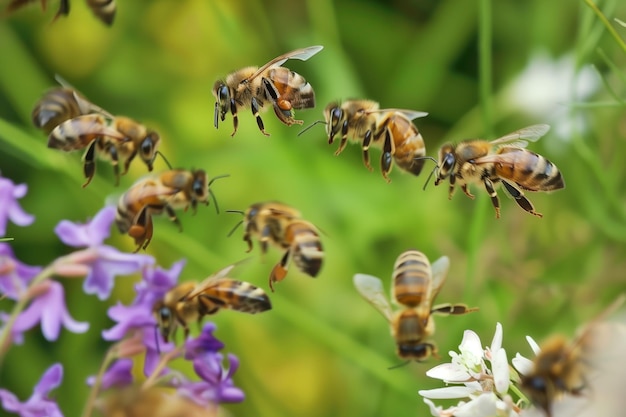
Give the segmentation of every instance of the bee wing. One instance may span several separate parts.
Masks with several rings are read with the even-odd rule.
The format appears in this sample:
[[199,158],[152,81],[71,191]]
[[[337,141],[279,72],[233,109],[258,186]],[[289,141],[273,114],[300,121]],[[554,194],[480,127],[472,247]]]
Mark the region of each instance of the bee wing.
[[238,264],[232,264],[222,269],[211,275],[204,280],[200,283],[185,297],[187,300],[195,298],[203,292],[208,288],[215,284],[221,279],[227,276],[230,272]]
[[372,110],[367,113],[384,113],[393,112],[401,114],[410,120],[413,120],[419,118],[426,117],[429,113],[425,112],[412,110],[402,109],[391,108],[389,109],[382,109]]
[[490,142],[493,145],[499,145],[506,144],[523,148],[530,142],[535,142],[549,131],[550,126],[546,124],[539,124],[535,125],[532,125],[518,130],[496,139]]
[[436,297],[441,289],[447,277],[450,265],[450,259],[446,256],[442,256],[431,264],[432,284],[432,289],[430,301],[432,302]]
[[79,93],[77,89],[68,82],[58,74],[55,74],[55,80],[62,86],[69,89],[73,90],[73,94],[76,101],[82,114],[98,113],[103,115],[111,119],[115,117],[112,114],[103,109],[87,100],[83,95]]
[[361,296],[367,301],[389,321],[392,319],[392,310],[389,302],[385,295],[382,283],[380,279],[371,275],[361,274],[355,274],[353,280],[355,287]]
[[280,66],[290,59],[297,59],[305,61],[323,49],[323,46],[317,45],[288,52],[273,59],[261,67],[253,74],[248,78],[248,82],[261,74],[269,68],[273,67]]

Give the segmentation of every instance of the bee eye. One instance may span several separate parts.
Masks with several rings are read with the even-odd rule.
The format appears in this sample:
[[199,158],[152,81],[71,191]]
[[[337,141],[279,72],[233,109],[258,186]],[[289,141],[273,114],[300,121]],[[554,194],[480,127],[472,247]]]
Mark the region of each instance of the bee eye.
[[220,101],[228,101],[228,98],[229,94],[228,89],[226,85],[223,85],[219,87],[218,92],[218,96]]
[[541,392],[545,392],[547,389],[546,385],[546,381],[543,378],[539,377],[536,377],[532,378],[527,381],[527,385],[532,389]]
[[340,122],[342,118],[342,114],[343,112],[341,108],[337,107],[331,111],[331,126],[333,127],[337,126]]
[[254,208],[253,208],[249,211],[248,218],[252,218],[256,216],[258,212],[258,209]]
[[443,160],[441,170],[445,172],[448,172],[452,170],[454,166],[455,162],[455,158],[453,154],[452,153],[448,153],[444,156]]
[[192,187],[194,194],[198,196],[202,196],[204,192],[204,186],[203,181],[202,181],[198,179],[193,182],[193,186]]
[[141,151],[144,156],[149,158],[152,155],[153,151],[153,143],[151,135],[149,135],[142,141],[141,146]]

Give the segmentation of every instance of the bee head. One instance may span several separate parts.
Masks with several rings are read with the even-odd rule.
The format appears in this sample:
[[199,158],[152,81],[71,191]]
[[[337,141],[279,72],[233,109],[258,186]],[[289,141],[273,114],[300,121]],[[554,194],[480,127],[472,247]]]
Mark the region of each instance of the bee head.
[[139,145],[139,151],[140,157],[148,167],[149,171],[153,171],[153,162],[158,152],[157,150],[160,142],[160,138],[159,134],[154,131],[148,131],[146,135],[143,139]]
[[418,361],[421,362],[427,359],[431,356],[437,356],[437,349],[435,345],[431,343],[420,343],[408,342],[398,344],[397,349],[397,353],[400,358]]
[[437,185],[443,180],[449,177],[453,172],[455,166],[456,160],[454,146],[451,144],[443,145],[439,151],[439,157],[438,170],[437,177],[435,181],[435,185]]
[[325,109],[324,113],[327,126],[327,131],[329,142],[333,141],[335,135],[341,130],[344,117],[344,111],[338,103],[334,102],[328,105]]
[[224,121],[230,106],[230,94],[228,86],[222,81],[218,80],[214,85],[213,92],[214,97],[215,96],[216,100],[214,118],[214,124],[217,129],[219,120]]

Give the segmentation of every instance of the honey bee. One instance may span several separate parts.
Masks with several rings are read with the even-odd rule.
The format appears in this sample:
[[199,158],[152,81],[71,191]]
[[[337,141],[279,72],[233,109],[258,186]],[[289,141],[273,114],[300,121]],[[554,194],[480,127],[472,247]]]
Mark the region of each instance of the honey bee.
[[209,181],[205,170],[192,170],[174,169],[140,179],[127,190],[119,199],[115,221],[121,233],[127,234],[134,239],[137,246],[135,252],[148,247],[153,234],[153,226],[152,215],[166,212],[171,220],[182,232],[182,227],[174,210],[183,208],[186,212],[190,205],[195,215],[198,202],[209,206],[209,196],[211,196],[218,210],[214,195],[210,187],[215,180],[225,176],[218,176]]
[[[113,22],[116,10],[116,5],[115,0],[86,0],[88,6],[94,14],[97,17],[106,24],[110,26]],[[53,20],[53,21],[62,15],[69,16],[70,6],[69,0],[60,0],[59,8]],[[36,1],[34,0],[12,0],[7,7],[6,11],[9,13],[14,11],[24,6],[29,3]],[[41,0],[42,9],[45,10],[47,5],[47,0]]]
[[271,303],[269,298],[263,290],[247,282],[232,279],[226,277],[236,265],[230,265],[210,276],[200,283],[192,282],[186,282],[178,285],[166,293],[162,300],[158,300],[153,307],[153,311],[157,319],[157,324],[163,339],[166,343],[173,337],[178,326],[183,327],[186,339],[189,333],[188,323],[201,320],[204,316],[217,313],[221,309],[230,309],[251,314],[255,314],[271,309]]
[[540,191],[547,192],[557,190],[565,187],[564,181],[560,172],[554,164],[544,157],[525,149],[529,141],[534,142],[547,133],[550,127],[544,123],[524,128],[491,141],[477,139],[463,141],[457,145],[448,143],[442,146],[439,151],[438,173],[435,185],[448,178],[450,182],[449,191],[450,199],[457,183],[468,197],[474,198],[467,188],[470,183],[483,183],[490,197],[496,212],[496,218],[500,218],[500,207],[495,185],[500,182],[521,208],[533,215],[542,217],[541,213],[536,212],[533,205],[522,191]]
[[[521,376],[521,387],[535,405],[543,410],[548,417],[552,417],[552,406],[554,401],[566,394],[580,396],[588,386],[587,376],[591,370],[589,365],[599,358],[595,358],[599,345],[595,340],[594,333],[600,322],[621,306],[626,299],[625,295],[621,295],[606,309],[597,317],[585,326],[571,343],[562,335],[553,336],[543,343],[537,355],[533,361],[532,370],[528,373]],[[603,343],[610,343],[606,339]]]
[[243,239],[248,245],[248,252],[252,251],[253,245],[252,237],[256,237],[259,241],[262,254],[266,253],[270,243],[279,248],[286,250],[281,259],[272,269],[269,280],[269,287],[274,291],[273,283],[284,280],[287,273],[289,264],[292,260],[300,271],[312,277],[316,277],[321,269],[324,254],[317,228],[311,223],[300,218],[300,212],[284,204],[276,202],[264,202],[251,205],[244,214],[244,234]]
[[441,257],[431,265],[427,257],[422,253],[416,250],[408,250],[399,255],[395,263],[392,278],[391,297],[401,308],[394,312],[384,292],[382,281],[378,278],[370,275],[356,274],[353,279],[356,288],[360,295],[385,317],[390,324],[392,336],[397,343],[397,354],[401,359],[423,361],[432,356],[437,357],[437,348],[434,342],[428,340],[433,334],[435,330],[435,323],[432,314],[458,315],[465,314],[478,310],[478,308],[470,308],[463,304],[444,304],[433,306],[434,301],[445,281],[449,267],[449,258],[445,256]]
[[157,133],[132,119],[124,116],[114,116],[88,100],[57,75],[56,80],[62,85],[49,91],[36,103],[32,113],[33,124],[48,134],[48,147],[69,152],[85,148],[83,170],[86,180],[84,187],[90,183],[95,173],[95,165],[96,155],[112,163],[117,184],[119,180],[119,162],[123,160],[124,166],[123,175],[127,172],[131,162],[138,155],[151,172],[153,168],[153,162],[158,152],[160,137]]
[[329,144],[332,144],[336,135],[341,133],[341,141],[335,155],[339,155],[346,147],[348,139],[361,142],[365,166],[371,171],[369,152],[370,145],[382,148],[381,163],[382,176],[390,183],[388,175],[392,167],[392,157],[400,168],[415,175],[419,175],[425,162],[425,145],[422,137],[412,120],[426,116],[427,113],[409,110],[395,109],[379,109],[379,103],[369,100],[349,100],[340,105],[339,103],[331,103],[326,107],[324,114]]
[[288,59],[297,59],[305,61],[322,50],[323,46],[313,46],[305,48],[294,50],[273,59],[261,67],[247,67],[231,73],[223,80],[219,80],[214,84],[213,93],[216,99],[214,119],[214,124],[217,129],[220,118],[224,122],[226,114],[230,111],[233,117],[234,130],[231,136],[235,136],[238,126],[238,107],[250,107],[259,128],[264,135],[269,136],[265,131],[263,122],[259,113],[265,101],[270,102],[278,119],[287,126],[294,124],[303,124],[301,120],[294,119],[293,109],[313,108],[315,104],[315,98],[312,86],[300,75],[282,66]]

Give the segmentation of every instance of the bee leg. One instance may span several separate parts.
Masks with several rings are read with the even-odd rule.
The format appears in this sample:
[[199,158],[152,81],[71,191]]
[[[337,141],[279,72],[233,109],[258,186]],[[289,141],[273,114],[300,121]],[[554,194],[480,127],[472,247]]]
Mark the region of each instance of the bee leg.
[[60,3],[59,8],[54,18],[53,17],[53,22],[62,15],[68,16],[70,9],[69,0],[61,0]]
[[455,186],[456,176],[454,175],[450,175],[449,194],[449,200],[451,200],[455,190]]
[[385,129],[385,139],[383,145],[383,152],[381,156],[381,169],[383,177],[386,179],[387,183],[390,183],[391,181],[388,175],[391,169],[392,160],[392,156],[394,152],[394,148],[390,133],[388,129]]
[[153,228],[152,217],[149,211],[149,206],[144,206],[144,208],[140,211],[134,224],[129,228],[128,233],[135,241],[137,246],[134,252],[138,252],[142,248],[145,250],[149,244],[153,233]]
[[268,247],[268,243],[270,239],[271,234],[271,230],[269,225],[267,225],[262,229],[260,239],[261,253],[264,254],[267,252]]
[[179,220],[173,208],[169,205],[165,205],[165,209],[169,217],[170,221],[174,222],[178,227],[180,232],[184,231],[183,230],[182,225]]
[[218,128],[219,124],[219,113],[220,107],[218,102],[216,101],[215,105],[214,118],[214,125],[216,129]]
[[124,163],[124,169],[122,173],[122,175],[124,175],[128,173],[129,167],[131,163],[135,157],[137,153],[137,151],[135,148],[127,158]]
[[[107,150],[109,154],[111,159],[114,172],[115,180],[115,186],[118,186],[119,184],[120,175],[119,170],[119,158],[117,150],[118,149],[114,146],[109,146]],[[126,173],[126,171],[123,172]]]
[[273,282],[277,282],[282,281],[285,277],[288,271],[288,266],[291,259],[291,249],[288,249],[283,256],[278,264],[275,265],[271,272],[269,282],[270,289],[274,292]]
[[490,178],[485,177],[483,180],[486,189],[491,199],[493,205],[496,212],[496,218],[500,218],[500,208],[499,199],[493,185],[493,183]]
[[525,196],[522,191],[505,181],[502,181],[506,191],[512,196],[517,204],[523,209],[531,214],[541,218],[543,215],[535,211],[532,203]]
[[373,169],[370,163],[369,150],[370,145],[372,138],[372,132],[373,131],[369,130],[365,133],[363,141],[362,146],[363,157],[364,163],[368,170],[372,173]]
[[247,243],[248,247],[247,251],[245,251],[249,253],[253,248],[253,245],[252,240],[248,231],[247,230],[243,237],[243,240]]
[[466,305],[462,304],[440,304],[442,305],[433,306],[431,309],[431,314],[452,315],[461,315],[470,313],[478,310],[478,308],[470,308]]
[[258,101],[253,97],[251,101],[251,108],[253,115],[256,119],[258,127],[262,133],[266,136],[270,136],[266,131],[265,133],[264,125],[259,113],[259,108]]
[[87,179],[85,183],[84,183],[82,187],[86,187],[92,180],[95,173],[95,158],[96,144],[97,140],[93,140],[90,144],[87,150],[84,155],[84,163],[83,167],[84,175]]
[[467,196],[471,199],[473,199],[476,197],[469,191],[468,184],[463,184],[461,187],[462,190],[465,194]]
[[[341,131],[342,135],[342,136],[339,147],[335,153],[335,156],[338,156],[345,148],[347,144],[348,124],[347,120],[345,120],[342,125]],[[329,139],[329,144],[331,144],[333,140]]]
[[237,106],[235,100],[231,97],[230,103],[230,107],[231,113],[233,117],[233,123],[234,129],[231,135],[232,136],[234,136],[237,131],[238,127],[238,123]]

